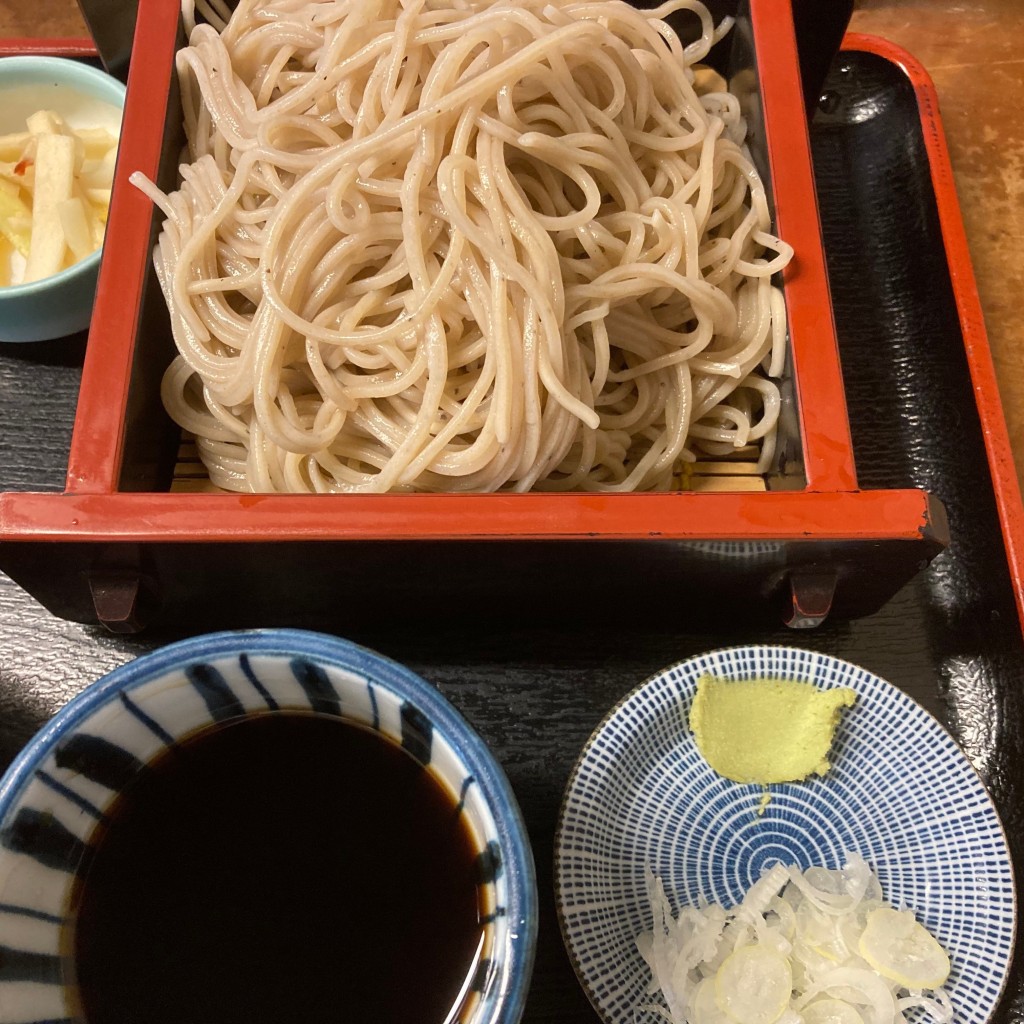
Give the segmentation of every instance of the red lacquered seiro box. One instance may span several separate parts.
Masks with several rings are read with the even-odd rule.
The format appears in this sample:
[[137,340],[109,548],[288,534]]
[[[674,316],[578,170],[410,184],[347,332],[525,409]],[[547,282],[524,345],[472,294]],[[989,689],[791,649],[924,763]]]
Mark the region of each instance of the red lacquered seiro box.
[[168,319],[150,258],[161,215],[127,179],[135,170],[172,189],[183,136],[173,55],[183,41],[176,4],[160,0],[141,0],[113,200],[64,493],[0,495],[0,548],[4,570],[58,615],[129,631],[155,619],[201,622],[205,625],[309,623],[417,614],[532,615],[540,611],[551,623],[626,607],[694,618],[725,607],[738,619],[780,617],[794,626],[816,624],[828,613],[854,617],[874,611],[945,545],[947,528],[941,504],[920,489],[860,491],[857,482],[822,244],[789,0],[754,0],[739,14],[728,72],[748,81],[753,148],[768,164],[777,231],[797,253],[783,275],[790,344],[786,405],[789,424],[775,466],[756,491],[745,478],[715,478],[706,489],[644,494],[549,493],[333,495],[238,495],[194,487],[180,459],[182,436],[160,406],[159,381],[174,352]]

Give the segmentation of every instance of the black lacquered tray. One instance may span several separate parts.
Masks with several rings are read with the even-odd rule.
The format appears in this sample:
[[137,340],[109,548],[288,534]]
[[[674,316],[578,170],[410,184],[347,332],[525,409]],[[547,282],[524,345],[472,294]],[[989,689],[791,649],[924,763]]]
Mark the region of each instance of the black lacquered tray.
[[[592,1022],[596,1019],[564,954],[554,911],[551,880],[552,840],[563,787],[578,752],[603,715],[634,686],[671,662],[720,646],[757,641],[811,647],[856,662],[904,689],[946,724],[988,784],[1008,833],[1019,877],[1024,876],[1024,645],[972,381],[931,179],[921,115],[912,83],[898,63],[871,52],[848,50],[833,64],[811,132],[824,231],[859,478],[862,487],[922,487],[941,498],[950,518],[951,546],[879,612],[855,621],[830,621],[811,631],[752,626],[739,608],[722,606],[713,631],[665,615],[648,625],[623,606],[613,628],[562,627],[553,609],[550,627],[470,627],[457,595],[438,593],[450,612],[418,628],[415,610],[404,608],[397,579],[393,616],[352,628],[342,609],[328,619],[333,632],[369,646],[412,667],[439,688],[469,718],[503,762],[527,818],[536,858],[542,910],[535,974],[524,1024]],[[6,765],[32,733],[67,700],[105,671],[182,635],[167,629],[128,638],[54,618],[4,577],[0,577],[0,765]],[[84,338],[0,350],[0,490],[61,490],[84,346]],[[1017,959],[996,1022],[1024,1022],[1024,966]],[[607,601],[613,609],[617,599],[614,579],[607,580]]]

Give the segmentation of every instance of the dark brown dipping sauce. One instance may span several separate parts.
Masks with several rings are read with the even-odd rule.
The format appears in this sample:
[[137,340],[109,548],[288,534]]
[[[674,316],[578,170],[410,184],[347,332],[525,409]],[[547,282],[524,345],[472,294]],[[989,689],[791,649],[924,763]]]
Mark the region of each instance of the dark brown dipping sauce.
[[372,1021],[376,1024],[443,1024],[473,968],[481,936],[474,843],[450,793],[406,751],[378,734],[327,715],[272,713],[212,728],[158,757],[109,810],[110,824],[94,837],[95,855],[84,883],[78,887],[77,923],[72,940],[83,1012],[88,1024],[304,1024]]

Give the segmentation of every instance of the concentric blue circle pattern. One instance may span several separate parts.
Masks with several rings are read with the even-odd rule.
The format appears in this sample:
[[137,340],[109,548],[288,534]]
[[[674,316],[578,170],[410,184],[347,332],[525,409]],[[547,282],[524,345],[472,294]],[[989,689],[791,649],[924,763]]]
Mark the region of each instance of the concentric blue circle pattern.
[[[636,935],[652,926],[644,879],[645,864],[662,877],[675,909],[702,899],[731,907],[773,863],[840,868],[847,850],[862,855],[878,875],[885,897],[895,906],[909,906],[950,953],[953,968],[946,987],[954,1003],[956,1024],[983,1024],[993,1012],[1005,983],[1014,939],[1015,901],[1012,865],[999,817],[977,773],[941,724],[898,688],[857,666],[823,654],[786,647],[754,646],[719,650],[675,665],[636,689],[606,719],[589,740],[569,780],[558,826],[555,853],[556,900],[564,940],[582,985],[603,1019],[610,1024],[631,1024],[651,976],[635,946]],[[844,710],[831,752],[832,771],[803,783],[772,785],[770,802],[759,816],[762,787],[734,783],[716,774],[699,753],[686,721],[698,679],[706,672],[725,679],[786,678],[812,682],[821,688],[850,687],[858,694],[854,707]],[[656,1016],[639,1014],[635,1021],[656,1024]]]

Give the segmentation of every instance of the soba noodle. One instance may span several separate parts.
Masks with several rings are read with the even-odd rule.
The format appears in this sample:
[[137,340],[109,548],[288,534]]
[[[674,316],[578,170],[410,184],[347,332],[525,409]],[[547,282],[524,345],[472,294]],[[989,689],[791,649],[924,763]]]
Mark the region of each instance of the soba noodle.
[[[154,258],[179,354],[164,376],[162,396],[169,415],[195,439],[213,483],[231,490],[328,492],[665,489],[673,486],[687,460],[754,449],[763,469],[772,458],[785,325],[782,299],[770,282],[792,253],[772,232],[764,189],[743,146],[745,128],[736,98],[724,91],[698,92],[696,67],[722,32],[697,0],[674,0],[646,13],[615,0],[242,0],[235,12],[199,2],[200,24],[186,1],[188,44],[177,56],[188,144],[179,190],[166,196],[138,173],[132,177],[166,215]],[[686,46],[663,19],[678,9],[699,20],[701,36]]]

